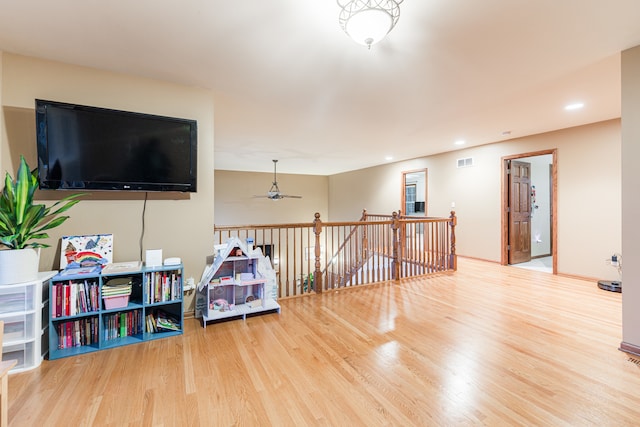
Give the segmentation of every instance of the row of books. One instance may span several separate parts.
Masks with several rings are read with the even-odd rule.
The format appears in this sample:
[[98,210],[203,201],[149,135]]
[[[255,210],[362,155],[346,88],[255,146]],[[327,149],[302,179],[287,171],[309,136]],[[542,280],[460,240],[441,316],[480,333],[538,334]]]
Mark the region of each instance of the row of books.
[[[161,311],[154,314],[148,314],[145,319],[146,325],[143,325],[142,310],[133,310],[125,312],[103,315],[104,333],[104,339],[109,340],[142,334],[143,327],[150,333],[182,330],[179,321],[173,317]],[[93,316],[76,320],[59,322],[55,326],[58,336],[58,349],[63,349],[95,344],[99,342],[99,321],[97,316]]]
[[58,335],[58,348],[62,349],[94,344],[98,344],[99,332],[99,323],[97,315],[96,317],[85,318],[77,320],[64,322],[59,323],[55,325]]
[[158,311],[154,314],[148,314],[146,317],[146,332],[153,333],[167,331],[177,331],[181,330],[181,326],[179,321],[173,317],[162,311]]
[[59,317],[72,316],[83,313],[98,311],[100,302],[99,297],[98,284],[96,280],[70,281],[66,282],[59,282],[53,285],[52,294],[53,301],[52,304],[52,317],[56,318]]
[[170,301],[182,298],[182,279],[181,275],[175,272],[153,272],[153,273],[145,273],[146,299],[145,303],[150,304],[150,303]]
[[137,335],[142,333],[142,315],[141,310],[133,310],[125,312],[103,315],[104,331],[104,336],[105,340],[120,338],[128,336]]

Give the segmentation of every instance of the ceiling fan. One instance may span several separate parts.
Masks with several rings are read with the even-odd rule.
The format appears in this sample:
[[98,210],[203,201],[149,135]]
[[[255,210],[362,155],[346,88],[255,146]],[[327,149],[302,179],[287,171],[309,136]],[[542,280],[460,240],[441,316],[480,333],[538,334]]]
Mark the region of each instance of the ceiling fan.
[[274,177],[272,185],[270,189],[265,196],[253,196],[256,197],[265,197],[272,200],[279,200],[285,198],[302,198],[302,196],[282,194],[278,186],[277,179],[276,168],[278,160],[273,160],[274,164]]

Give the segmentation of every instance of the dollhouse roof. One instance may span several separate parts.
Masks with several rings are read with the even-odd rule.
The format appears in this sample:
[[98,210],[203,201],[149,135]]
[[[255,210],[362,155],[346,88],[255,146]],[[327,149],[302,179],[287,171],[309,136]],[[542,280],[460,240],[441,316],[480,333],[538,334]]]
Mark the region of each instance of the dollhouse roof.
[[222,247],[216,246],[218,250],[213,263],[206,266],[200,281],[198,284],[198,290],[201,291],[213,277],[222,265],[225,260],[231,255],[234,249],[239,248],[241,249],[244,255],[253,258],[249,252],[246,243],[236,237],[230,237]]

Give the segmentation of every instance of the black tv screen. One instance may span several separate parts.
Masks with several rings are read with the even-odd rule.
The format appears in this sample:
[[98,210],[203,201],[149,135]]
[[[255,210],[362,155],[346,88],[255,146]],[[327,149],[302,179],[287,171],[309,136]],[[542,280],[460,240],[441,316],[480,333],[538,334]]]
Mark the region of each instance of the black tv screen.
[[170,191],[193,192],[197,191],[197,122],[193,120],[167,117],[36,99],[36,124],[39,186],[43,189],[142,191]]

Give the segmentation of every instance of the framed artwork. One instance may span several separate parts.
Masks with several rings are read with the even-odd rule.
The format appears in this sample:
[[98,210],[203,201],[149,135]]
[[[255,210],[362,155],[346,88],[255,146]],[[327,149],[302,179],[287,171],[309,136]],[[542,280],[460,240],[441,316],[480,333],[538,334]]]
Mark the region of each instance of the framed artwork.
[[95,234],[97,235],[63,236],[61,240],[60,269],[71,268],[77,268],[108,264],[113,262],[113,234]]

